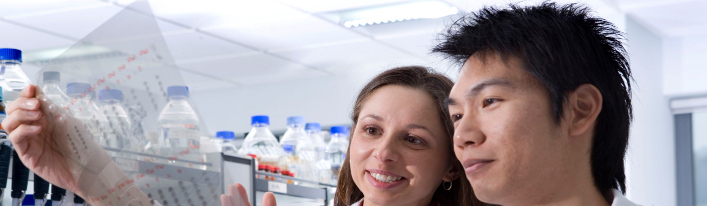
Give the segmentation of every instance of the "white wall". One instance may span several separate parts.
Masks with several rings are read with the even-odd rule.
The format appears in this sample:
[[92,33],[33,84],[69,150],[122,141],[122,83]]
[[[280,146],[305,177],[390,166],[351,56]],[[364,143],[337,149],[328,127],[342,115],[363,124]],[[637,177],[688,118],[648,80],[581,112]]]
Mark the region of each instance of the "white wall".
[[631,130],[629,148],[627,155],[627,193],[630,200],[642,205],[659,205],[663,206],[676,205],[675,149],[673,119],[668,106],[668,99],[663,92],[663,73],[664,67],[662,38],[656,35],[629,17],[626,22],[626,35],[632,71],[635,79],[633,100],[634,118]]
[[697,36],[678,37],[666,38],[663,44],[664,66],[664,90],[665,94],[673,96],[679,96],[707,94],[707,69],[707,46],[707,35],[695,35]]

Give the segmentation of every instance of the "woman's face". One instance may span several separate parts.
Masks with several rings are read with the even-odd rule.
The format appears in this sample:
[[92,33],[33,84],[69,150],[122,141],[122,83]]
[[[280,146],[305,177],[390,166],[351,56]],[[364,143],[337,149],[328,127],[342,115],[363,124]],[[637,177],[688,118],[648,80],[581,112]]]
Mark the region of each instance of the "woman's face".
[[433,99],[423,91],[402,86],[388,85],[377,89],[364,100],[350,145],[350,166],[353,179],[355,183],[364,195],[365,206],[376,205],[429,205],[436,189],[443,181],[450,181],[453,175],[450,160],[450,140],[446,136]]

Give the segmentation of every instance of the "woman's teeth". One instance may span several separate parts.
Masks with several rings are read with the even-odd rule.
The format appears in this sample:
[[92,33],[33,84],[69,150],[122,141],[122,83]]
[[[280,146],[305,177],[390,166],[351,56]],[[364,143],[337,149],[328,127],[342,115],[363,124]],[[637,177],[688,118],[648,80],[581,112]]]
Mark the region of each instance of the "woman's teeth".
[[397,181],[402,179],[402,177],[395,177],[379,174],[375,173],[371,173],[369,174],[377,180],[377,181],[389,183]]

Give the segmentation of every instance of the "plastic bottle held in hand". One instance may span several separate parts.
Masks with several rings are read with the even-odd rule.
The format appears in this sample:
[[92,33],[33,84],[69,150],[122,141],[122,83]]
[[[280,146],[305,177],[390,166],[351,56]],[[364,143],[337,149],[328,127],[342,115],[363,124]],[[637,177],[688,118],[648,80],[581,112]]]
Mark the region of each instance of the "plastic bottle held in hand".
[[280,158],[284,152],[282,148],[273,134],[269,129],[269,117],[260,115],[261,116],[253,116],[251,119],[252,128],[244,140],[241,148],[238,153],[243,155],[254,154],[259,158],[259,164],[262,165],[276,166],[278,163]]
[[65,111],[69,111],[68,106],[71,100],[62,90],[60,86],[60,73],[55,71],[47,71],[42,74],[43,78],[42,85],[41,89],[44,94],[53,104],[65,109]]
[[332,174],[332,180],[334,181],[338,179],[338,171],[344,161],[348,147],[349,141],[348,143],[349,128],[346,126],[335,126],[330,129],[331,134],[331,138],[326,148],[326,152],[331,168]]
[[[158,120],[158,124],[161,130],[163,136],[162,155],[179,159],[201,162],[206,162],[205,154],[200,153],[200,134],[199,127],[200,123],[197,114],[188,102],[189,93],[187,86],[171,86],[166,89],[169,101],[160,114]],[[198,166],[188,163],[177,163],[191,167],[205,169],[205,166]]]
[[73,105],[69,107],[74,117],[82,121],[86,128],[91,134],[95,141],[96,141],[102,146],[109,146],[101,127],[108,124],[108,120],[104,114],[100,110],[93,100],[95,92],[90,89],[91,85],[87,83],[68,83],[66,91],[69,97],[74,101]]
[[99,101],[102,105],[100,111],[107,119],[107,124],[105,127],[105,137],[108,147],[127,150],[133,150],[136,148],[131,148],[131,141],[130,133],[132,125],[128,117],[127,113],[122,105],[123,98],[123,94],[121,90],[111,89],[110,90],[104,89],[99,91]]
[[20,50],[8,48],[2,48],[0,51],[0,86],[3,90],[2,89],[5,104],[8,105],[13,101],[19,98],[21,90],[31,84],[30,80],[25,73],[21,70],[22,59],[22,55]]
[[217,148],[219,152],[226,153],[232,153],[236,152],[236,149],[233,143],[234,140],[235,142],[235,133],[231,131],[218,131],[215,138],[213,139],[212,140]]

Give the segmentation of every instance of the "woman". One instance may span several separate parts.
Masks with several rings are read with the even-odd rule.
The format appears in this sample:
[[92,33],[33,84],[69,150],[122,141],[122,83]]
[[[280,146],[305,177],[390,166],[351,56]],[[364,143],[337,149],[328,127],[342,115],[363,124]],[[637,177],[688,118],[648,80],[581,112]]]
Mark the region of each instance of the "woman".
[[[335,205],[367,205],[482,205],[474,196],[458,160],[454,157],[451,138],[453,130],[444,102],[452,86],[452,81],[425,68],[412,66],[392,69],[379,75],[365,86],[357,98],[352,117],[353,123],[350,145],[340,175],[335,201]],[[34,87],[30,86],[22,91],[22,97],[8,106],[8,117],[2,124],[7,131],[22,161],[37,174],[61,187],[66,188],[95,203],[106,203],[105,200],[112,200],[115,205],[140,204],[149,204],[149,198],[135,187],[127,187],[116,197],[99,198],[100,193],[126,176],[101,152],[94,152],[92,162],[111,162],[107,164],[86,163],[78,165],[65,143],[69,141],[52,135],[53,124],[60,124],[50,120],[62,118],[45,118],[42,111],[48,111],[52,108],[40,108],[40,101],[34,97]],[[77,173],[87,169],[96,171],[113,172],[111,181],[79,182]],[[246,201],[244,188],[231,186],[228,194],[221,197],[223,204],[240,202],[238,197]],[[274,196],[268,193],[264,198],[263,205],[274,205]],[[95,161],[102,158],[106,161]]]
[[[484,205],[475,198],[459,161],[455,158],[452,147],[453,126],[444,103],[454,83],[448,78],[422,67],[412,66],[392,69],[382,73],[369,82],[362,90],[356,100],[352,115],[353,127],[348,151],[340,173],[335,200],[335,206],[408,205]],[[241,185],[230,186],[229,195],[222,196],[222,202],[234,202],[246,199],[245,190]],[[264,206],[275,205],[273,196],[269,195],[264,197]]]

